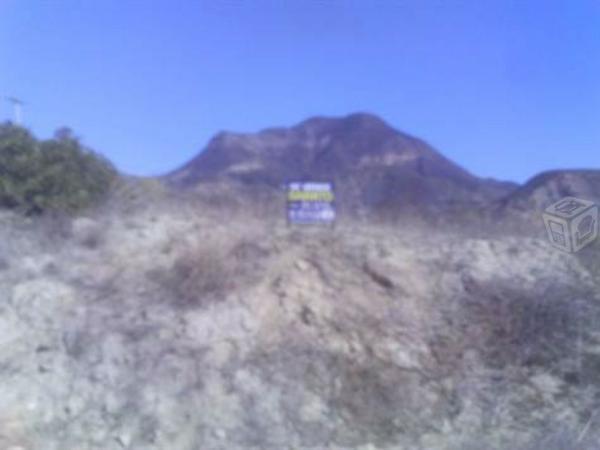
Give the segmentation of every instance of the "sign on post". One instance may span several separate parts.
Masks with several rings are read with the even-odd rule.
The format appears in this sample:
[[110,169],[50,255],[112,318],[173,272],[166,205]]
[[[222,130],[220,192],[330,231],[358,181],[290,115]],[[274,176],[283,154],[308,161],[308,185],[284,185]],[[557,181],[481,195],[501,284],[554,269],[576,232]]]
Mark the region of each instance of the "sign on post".
[[335,205],[335,199],[333,183],[329,182],[291,182],[287,183],[287,218],[288,224],[333,224],[336,218]]

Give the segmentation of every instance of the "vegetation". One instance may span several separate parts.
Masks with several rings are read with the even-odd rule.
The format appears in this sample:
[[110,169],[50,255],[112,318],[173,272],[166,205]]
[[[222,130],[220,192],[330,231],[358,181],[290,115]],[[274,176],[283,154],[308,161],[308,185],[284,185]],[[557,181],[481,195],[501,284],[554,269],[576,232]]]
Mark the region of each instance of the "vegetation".
[[231,287],[232,272],[227,263],[227,254],[222,248],[215,245],[194,245],[178,254],[172,265],[163,269],[151,270],[148,274],[148,278],[158,283],[167,300],[175,306],[185,308],[194,308],[207,305],[223,299]]
[[83,146],[68,128],[58,129],[53,139],[38,141],[27,129],[8,123],[0,124],[0,207],[16,209],[28,214],[37,214],[49,212],[71,213],[92,205],[107,193],[115,180],[117,172],[108,161]]

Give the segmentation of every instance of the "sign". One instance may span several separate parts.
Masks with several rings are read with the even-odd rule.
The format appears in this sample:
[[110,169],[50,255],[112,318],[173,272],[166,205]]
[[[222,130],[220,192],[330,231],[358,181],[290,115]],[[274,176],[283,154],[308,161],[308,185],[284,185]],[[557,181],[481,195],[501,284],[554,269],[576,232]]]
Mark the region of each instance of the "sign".
[[289,224],[332,224],[336,218],[335,209],[335,200],[333,183],[327,182],[291,182],[287,184],[287,219]]

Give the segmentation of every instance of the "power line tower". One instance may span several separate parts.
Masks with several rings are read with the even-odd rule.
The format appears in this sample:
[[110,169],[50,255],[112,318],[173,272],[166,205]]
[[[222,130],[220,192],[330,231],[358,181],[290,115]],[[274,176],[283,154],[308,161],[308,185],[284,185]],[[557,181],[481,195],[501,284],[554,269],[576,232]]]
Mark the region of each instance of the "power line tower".
[[6,100],[10,103],[11,103],[13,107],[13,111],[14,121],[16,125],[21,125],[22,121],[22,111],[24,103],[24,102],[17,98],[13,97],[6,97]]

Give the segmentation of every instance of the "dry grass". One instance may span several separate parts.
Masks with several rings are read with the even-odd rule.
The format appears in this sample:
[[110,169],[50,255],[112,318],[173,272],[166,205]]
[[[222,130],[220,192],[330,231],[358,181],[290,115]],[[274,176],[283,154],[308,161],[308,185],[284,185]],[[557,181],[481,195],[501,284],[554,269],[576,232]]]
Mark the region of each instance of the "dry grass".
[[505,282],[497,282],[480,285],[470,281],[467,286],[470,296],[461,303],[462,327],[464,338],[479,348],[485,361],[490,365],[499,368],[509,365],[554,367],[560,362],[573,358],[580,338],[584,340],[600,316],[600,310],[593,298],[592,293],[569,286],[547,283],[536,288],[536,292],[523,293],[517,286],[511,286]]
[[227,253],[223,248],[213,244],[197,245],[182,251],[175,259],[172,265],[166,269],[151,271],[148,276],[159,284],[166,300],[173,305],[184,308],[193,308],[205,305],[217,301],[223,300],[227,292],[234,287],[234,277],[227,260]]

